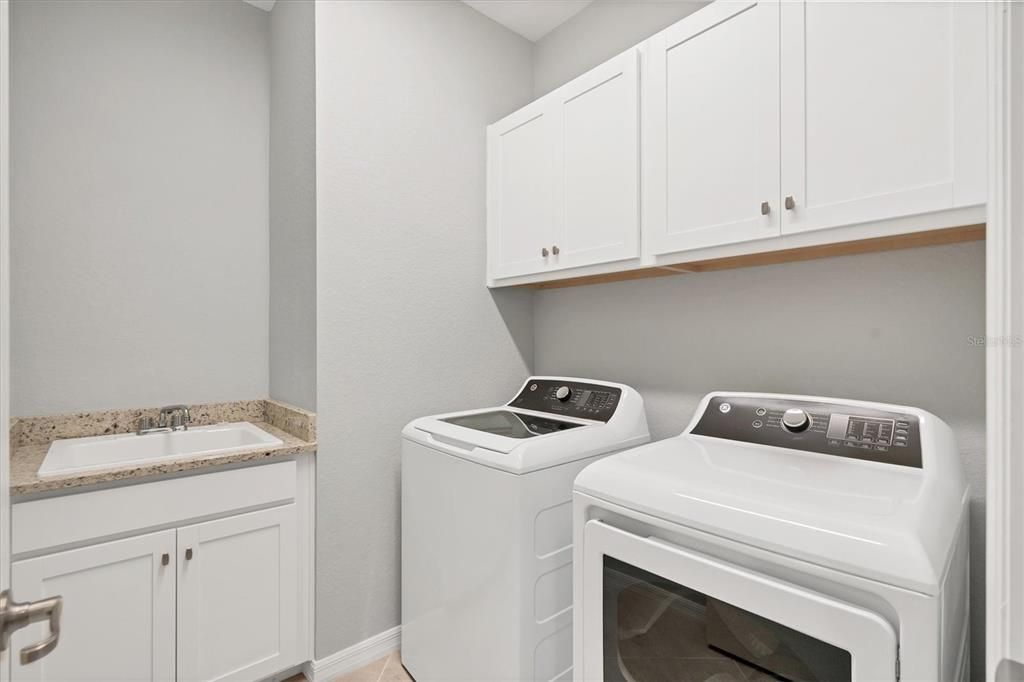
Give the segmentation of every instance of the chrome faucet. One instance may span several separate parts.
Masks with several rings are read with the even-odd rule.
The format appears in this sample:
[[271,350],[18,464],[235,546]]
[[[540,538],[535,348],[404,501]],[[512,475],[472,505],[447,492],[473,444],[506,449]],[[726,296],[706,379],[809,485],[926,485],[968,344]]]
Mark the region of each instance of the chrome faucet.
[[[160,426],[170,426],[171,430],[176,430],[178,429],[187,430],[191,419],[189,406],[182,404],[163,407],[160,411]],[[170,416],[170,422],[166,421],[168,416]]]
[[155,425],[152,417],[144,416],[139,419],[136,433],[141,436],[150,433],[175,431],[180,429],[186,431],[191,420],[190,408],[186,405],[181,404],[162,407],[159,412],[159,416]]

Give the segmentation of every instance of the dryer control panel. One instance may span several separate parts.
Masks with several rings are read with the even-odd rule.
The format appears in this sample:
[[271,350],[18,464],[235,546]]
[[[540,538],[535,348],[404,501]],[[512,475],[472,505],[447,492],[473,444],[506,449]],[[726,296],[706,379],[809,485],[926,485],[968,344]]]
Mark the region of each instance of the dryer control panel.
[[758,396],[716,396],[711,399],[700,419],[689,433],[761,445],[781,447],[837,456],[919,468],[922,464],[919,421],[915,415],[833,403],[792,400]]
[[507,406],[586,419],[608,422],[614,414],[622,394],[621,388],[577,381],[539,378],[529,380],[522,390]]

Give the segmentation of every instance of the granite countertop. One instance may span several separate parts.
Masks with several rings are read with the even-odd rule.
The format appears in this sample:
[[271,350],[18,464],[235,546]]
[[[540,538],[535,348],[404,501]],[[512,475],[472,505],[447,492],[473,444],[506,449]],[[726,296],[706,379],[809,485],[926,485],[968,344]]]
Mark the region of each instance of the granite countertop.
[[56,477],[40,478],[37,473],[53,441],[59,439],[133,432],[139,417],[156,415],[159,408],[83,413],[46,417],[14,418],[11,424],[11,496],[16,497],[127,480],[193,471],[221,466],[256,462],[314,452],[316,448],[316,414],[274,400],[257,400],[199,405],[191,408],[193,427],[231,422],[247,421],[281,440],[282,444],[255,446],[251,449],[221,454],[193,456],[144,464],[93,470]]

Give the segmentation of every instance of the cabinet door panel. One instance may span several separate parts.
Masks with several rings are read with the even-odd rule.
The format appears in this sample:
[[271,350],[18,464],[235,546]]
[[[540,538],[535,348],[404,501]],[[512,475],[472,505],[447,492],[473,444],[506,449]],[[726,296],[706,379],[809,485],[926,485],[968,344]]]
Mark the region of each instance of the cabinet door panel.
[[[650,252],[655,255],[774,236],[779,232],[779,5],[771,2],[717,2],[655,36],[649,43],[650,62],[645,74],[645,239],[650,235]],[[767,202],[768,214],[762,214],[762,202]]]
[[[914,3],[807,2],[785,4],[782,11],[782,95],[783,194],[794,196],[794,208],[785,212],[782,232],[796,232],[936,211],[981,201],[977,176],[984,173],[983,162],[976,152],[984,146],[983,96],[970,96],[978,80],[985,81],[983,51],[977,48],[984,37],[984,7],[952,2]],[[970,189],[955,197],[957,184]],[[959,142],[973,138],[975,150]]]
[[556,146],[554,124],[543,99],[488,128],[488,246],[491,277],[500,278],[540,272],[548,267],[549,258],[542,255],[542,248],[551,249],[554,232],[554,199],[557,186],[554,167]]
[[581,266],[639,257],[639,61],[637,51],[632,50],[597,68],[553,93],[552,105],[561,135],[561,156],[558,174],[561,178],[561,222],[557,238],[559,254],[552,257],[552,265],[560,268]]
[[253,680],[267,676],[299,662],[296,639],[297,615],[297,551],[294,504],[182,528],[178,532],[178,666],[180,679],[196,682]]
[[[171,530],[67,551],[17,562],[12,565],[13,585],[20,599],[35,600],[56,594],[63,597],[62,627],[59,645],[51,654],[28,666],[23,666],[12,656],[14,682],[97,682],[139,682],[145,680],[172,681],[175,677],[175,572],[173,563],[163,566],[162,555],[175,555],[175,532]],[[45,637],[47,628],[40,623],[18,632],[12,637],[12,650],[16,651]]]

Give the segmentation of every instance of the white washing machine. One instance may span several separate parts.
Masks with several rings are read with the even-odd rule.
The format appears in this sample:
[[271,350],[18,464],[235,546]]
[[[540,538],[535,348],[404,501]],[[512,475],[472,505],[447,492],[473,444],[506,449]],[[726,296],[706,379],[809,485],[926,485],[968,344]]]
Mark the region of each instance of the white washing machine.
[[505,406],[420,418],[403,429],[402,466],[402,624],[401,655],[404,666],[418,682],[435,680],[510,681],[568,679],[572,666],[572,481],[582,468],[604,455],[650,441],[641,395],[626,385],[591,380],[535,376],[526,381],[514,398]]
[[715,393],[705,396],[684,434],[602,459],[585,469],[575,480],[575,678],[590,681],[683,680],[725,682],[758,679],[943,682],[968,679],[968,495],[951,428],[930,413],[909,407],[824,398],[767,394]]

